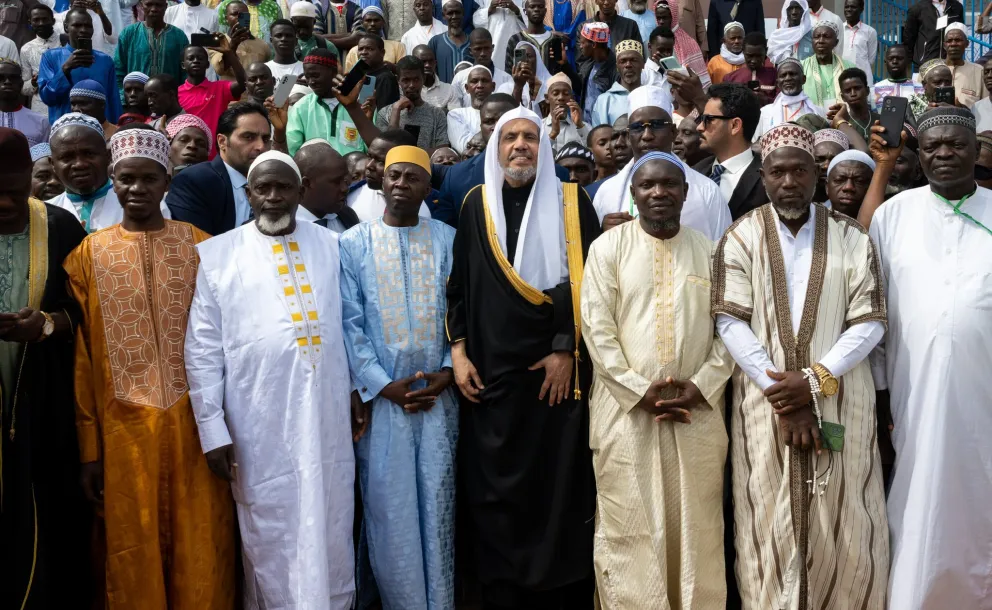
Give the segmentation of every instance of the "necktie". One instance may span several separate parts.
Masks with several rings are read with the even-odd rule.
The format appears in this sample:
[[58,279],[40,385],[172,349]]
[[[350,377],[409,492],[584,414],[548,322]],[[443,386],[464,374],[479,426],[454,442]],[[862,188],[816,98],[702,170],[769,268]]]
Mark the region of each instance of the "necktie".
[[328,219],[326,218],[321,218],[314,221],[316,225],[317,224],[323,227],[327,228],[328,224]]
[[711,171],[710,177],[718,186],[720,183],[720,179],[725,170],[724,166],[720,164],[715,164]]

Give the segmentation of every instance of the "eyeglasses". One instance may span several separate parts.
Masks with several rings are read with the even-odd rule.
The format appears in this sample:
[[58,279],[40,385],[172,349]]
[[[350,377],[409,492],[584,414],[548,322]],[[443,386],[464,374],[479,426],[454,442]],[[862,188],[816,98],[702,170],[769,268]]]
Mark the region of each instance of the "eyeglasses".
[[657,131],[673,125],[673,121],[662,119],[656,119],[654,120],[630,123],[628,125],[628,130],[632,133],[643,133],[648,127],[653,131]]
[[717,120],[730,121],[737,117],[731,117],[719,115],[704,114],[699,117],[698,123],[703,124],[705,128],[709,128],[712,121]]

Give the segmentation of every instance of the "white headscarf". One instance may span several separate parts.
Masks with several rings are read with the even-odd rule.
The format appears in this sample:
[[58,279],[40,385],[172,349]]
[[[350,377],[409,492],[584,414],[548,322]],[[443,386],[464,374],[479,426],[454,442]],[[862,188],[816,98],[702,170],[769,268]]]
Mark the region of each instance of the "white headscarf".
[[[812,30],[812,21],[808,4],[806,0],[786,0],[782,8],[781,18],[778,29],[772,32],[768,39],[768,56],[776,66],[783,59],[793,53],[793,48],[806,34]],[[798,26],[788,27],[787,9],[794,3],[798,3],[804,11]]]
[[554,287],[568,277],[568,265],[565,244],[561,185],[555,174],[553,153],[551,143],[537,114],[523,107],[518,107],[502,115],[497,123],[485,151],[485,179],[484,186],[488,211],[492,219],[502,252],[506,255],[506,223],[503,206],[502,191],[505,175],[499,160],[500,133],[507,123],[516,119],[528,119],[540,129],[536,177],[526,204],[513,259],[513,267],[522,280],[541,291]]

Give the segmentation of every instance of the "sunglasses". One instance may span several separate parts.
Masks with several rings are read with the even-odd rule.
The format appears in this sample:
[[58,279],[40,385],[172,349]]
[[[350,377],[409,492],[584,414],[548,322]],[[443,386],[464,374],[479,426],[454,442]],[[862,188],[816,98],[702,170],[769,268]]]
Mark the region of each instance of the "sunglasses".
[[631,133],[643,133],[648,127],[653,131],[657,131],[673,125],[673,121],[662,119],[657,119],[654,120],[630,123],[629,122],[628,129]]
[[731,117],[719,115],[703,114],[697,119],[697,124],[703,124],[705,128],[709,128],[712,121],[717,120],[730,121],[737,117]]

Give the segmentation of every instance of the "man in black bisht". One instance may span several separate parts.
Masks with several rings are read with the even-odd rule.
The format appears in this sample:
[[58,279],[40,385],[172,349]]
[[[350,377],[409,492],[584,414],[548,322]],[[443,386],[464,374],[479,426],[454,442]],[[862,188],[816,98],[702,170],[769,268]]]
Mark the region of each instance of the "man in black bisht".
[[0,582],[0,608],[87,608],[92,594],[89,584],[88,549],[90,514],[79,481],[79,451],[76,437],[73,386],[73,331],[81,316],[79,308],[66,291],[67,279],[62,267],[63,260],[87,235],[76,218],[66,211],[30,197],[32,164],[26,136],[12,129],[0,128],[0,279],[0,389],[2,393],[0,520],[0,565],[4,566]]
[[462,394],[458,473],[467,520],[462,529],[470,538],[484,609],[583,610],[592,606],[592,552],[595,489],[589,445],[587,394],[591,372],[578,335],[578,301],[583,261],[589,245],[599,232],[598,218],[586,193],[575,184],[563,184],[555,177],[550,139],[541,136],[541,119],[528,109],[517,107],[500,117],[485,153],[485,182],[467,194],[453,247],[453,265],[448,286],[448,312],[446,321],[456,381]]

